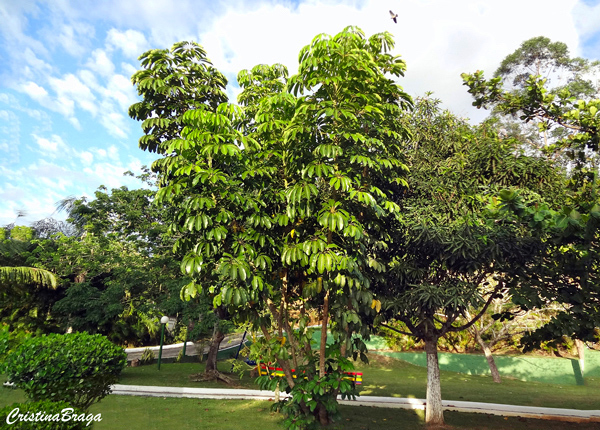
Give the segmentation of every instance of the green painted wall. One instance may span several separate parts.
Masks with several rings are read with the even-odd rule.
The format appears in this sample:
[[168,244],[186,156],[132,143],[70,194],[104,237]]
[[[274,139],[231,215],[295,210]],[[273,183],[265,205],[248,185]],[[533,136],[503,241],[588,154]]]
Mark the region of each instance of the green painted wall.
[[[494,356],[500,375],[526,381],[537,381],[547,383],[574,385],[582,385],[583,381],[578,359],[556,358],[545,358],[525,356]],[[439,359],[440,369],[450,371],[474,375],[490,375],[490,371],[484,355],[466,354],[439,353]],[[400,359],[422,367],[426,366],[425,352],[383,352],[379,351],[375,353]],[[584,375],[590,377],[600,377],[600,351],[586,350]]]
[[[548,358],[524,356],[494,356],[499,371],[502,377],[507,377],[527,381],[535,381],[547,383],[571,385],[582,385],[584,380],[577,359],[559,358],[550,357]],[[455,372],[473,375],[491,375],[485,356],[476,354],[457,354],[440,352],[439,357],[440,369]],[[371,336],[370,340],[366,341],[367,347],[371,352],[403,360],[415,365],[426,367],[426,358],[424,352],[397,352],[381,351],[389,348],[384,338],[379,336]],[[600,351],[586,349],[584,377],[600,378]],[[321,329],[314,329],[312,337],[314,348],[320,343]],[[220,352],[219,359],[236,355],[234,350]],[[332,343],[334,338],[328,333],[327,342]]]

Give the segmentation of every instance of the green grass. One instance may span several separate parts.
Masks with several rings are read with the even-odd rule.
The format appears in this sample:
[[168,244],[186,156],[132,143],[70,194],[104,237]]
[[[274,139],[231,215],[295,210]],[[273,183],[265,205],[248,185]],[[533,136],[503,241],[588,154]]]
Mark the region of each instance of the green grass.
[[[228,386],[218,382],[191,382],[189,376],[195,374],[203,372],[206,364],[197,362],[198,363],[161,363],[161,371],[157,371],[157,364],[134,367],[127,367],[121,375],[120,384],[135,385],[147,385],[181,387],[228,388]],[[255,378],[250,378],[250,367],[247,367],[248,371],[244,372],[243,378],[240,380],[238,375],[234,374],[229,375],[235,382],[234,386],[229,388],[241,388],[259,389],[254,382]],[[221,372],[228,373],[231,371],[232,360],[218,361],[218,367]]]
[[[95,430],[128,428],[132,430],[145,429],[149,430],[171,428],[182,430],[214,429],[227,430],[249,429],[278,430],[283,428],[281,415],[270,411],[271,402],[260,402],[229,400],[184,399],[162,398],[146,398],[123,396],[110,396],[92,408],[91,413],[102,413],[102,422],[94,426]],[[342,419],[329,428],[333,430],[354,430],[397,429],[408,430],[424,428],[422,412],[394,409],[363,407],[341,406]],[[597,428],[597,424],[580,424],[512,418],[507,419],[483,414],[469,414],[450,412],[445,413],[447,424],[457,429],[531,429],[565,430],[576,429],[591,430]]]
[[[90,412],[102,414],[103,421],[94,425],[95,430],[128,428],[132,430],[174,428],[179,430],[194,429],[221,429],[258,428],[266,430],[283,428],[281,416],[270,412],[270,402],[136,397],[111,395],[92,407]],[[504,379],[502,384],[494,384],[490,377],[467,375],[441,371],[443,399],[581,409],[600,409],[600,380],[587,378],[585,386],[566,386]],[[362,395],[425,398],[426,369],[387,357],[372,355],[370,365],[357,364],[357,369],[363,372],[364,383],[361,388]],[[341,406],[342,420],[329,428],[335,430],[401,429],[423,429],[423,411],[352,406]],[[592,430],[598,428],[598,423],[580,424],[451,412],[446,412],[445,417],[450,429],[547,429],[551,430],[574,429]],[[189,375],[203,371],[204,364],[199,363],[164,363],[159,372],[156,365],[124,369],[120,384],[170,386],[213,387],[224,388],[224,384],[190,382]],[[0,388],[0,406],[25,400],[23,393],[19,390]],[[247,371],[241,380],[236,380],[235,387],[258,389]],[[218,363],[222,372],[230,372],[231,360]]]
[[[527,382],[505,378],[501,384],[495,384],[490,376],[469,375],[441,370],[442,396],[444,400],[476,401],[480,402],[547,407],[579,409],[600,409],[600,380],[596,378],[586,378],[586,386],[570,385],[548,384],[538,382]],[[426,369],[396,359],[370,354],[370,364],[356,363],[357,370],[363,372],[363,384],[360,389],[361,395],[422,398],[426,397]],[[121,379],[121,384],[140,385],[201,387],[224,388],[223,384],[203,382],[189,382],[189,375],[203,371],[204,365],[199,363],[162,364],[160,372],[155,365],[126,368]],[[259,389],[247,371],[241,380],[237,379],[237,375],[231,375],[235,379],[235,387],[254,389]],[[231,360],[219,362],[219,369],[224,372],[231,371]]]
[[[211,429],[228,430],[248,429],[279,430],[283,428],[282,417],[278,414],[270,411],[271,403],[264,401],[214,400],[203,399],[140,397],[111,395],[91,407],[90,414],[101,414],[102,421],[93,425],[95,430],[110,430],[126,428],[132,430],[160,430],[174,428],[178,430],[207,430]],[[331,425],[330,430],[362,430],[391,429],[405,430],[424,429],[422,411],[351,406],[340,406],[342,420]],[[484,414],[469,414],[446,411],[445,416],[449,429],[490,430],[494,429],[539,430],[590,430],[597,429],[597,423],[581,424],[491,416]],[[24,400],[23,394],[18,390],[0,388],[0,406]]]
[[[600,380],[596,378],[586,378],[586,386],[570,385],[548,384],[538,382],[527,382],[506,378],[499,384],[493,383],[491,376],[469,375],[446,371],[440,371],[443,400],[471,401],[529,406],[580,409],[600,409]],[[364,373],[361,395],[425,398],[427,369],[398,360],[373,354],[369,356],[372,364],[355,366]]]

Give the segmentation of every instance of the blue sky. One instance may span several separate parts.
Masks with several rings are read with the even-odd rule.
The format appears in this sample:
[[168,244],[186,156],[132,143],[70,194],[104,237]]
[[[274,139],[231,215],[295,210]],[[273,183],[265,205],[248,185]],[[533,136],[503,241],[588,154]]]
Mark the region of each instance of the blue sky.
[[[0,214],[0,226],[13,222],[27,224],[50,216],[63,217],[54,213],[57,200],[70,196],[91,196],[100,185],[110,188],[125,185],[133,189],[142,185],[134,179],[122,175],[127,169],[138,173],[142,165],[149,165],[156,157],[140,150],[137,145],[141,132],[140,124],[128,118],[127,108],[138,99],[129,77],[140,66],[136,58],[147,49],[166,48],[180,40],[195,40],[204,46],[213,62],[229,78],[229,95],[234,101],[238,91],[234,78],[240,70],[262,63],[284,62],[293,73],[296,69],[298,51],[318,33],[334,34],[348,25],[358,25],[369,35],[381,31],[389,31],[395,36],[397,53],[407,61],[408,71],[400,83],[413,97],[431,91],[456,113],[479,122],[486,114],[472,108],[470,98],[462,84],[459,73],[485,70],[489,76],[505,56],[513,51],[526,39],[541,35],[567,43],[572,54],[594,59],[600,58],[600,0],[508,0],[494,2],[487,0],[462,0],[342,1],[330,0],[278,1],[144,0],[72,0],[0,0]],[[400,15],[395,25],[389,17],[389,8]],[[17,219],[17,211],[25,211],[28,215]]]

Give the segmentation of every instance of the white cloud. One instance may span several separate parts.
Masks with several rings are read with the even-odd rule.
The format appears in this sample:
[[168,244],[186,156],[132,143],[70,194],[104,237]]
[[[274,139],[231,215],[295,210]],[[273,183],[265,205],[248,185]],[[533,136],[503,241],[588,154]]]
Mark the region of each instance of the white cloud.
[[585,38],[597,33],[600,31],[600,2],[595,1],[595,4],[591,4],[591,2],[579,1],[573,10],[579,33]]
[[76,104],[81,108],[95,116],[98,109],[96,101],[96,98],[88,87],[73,74],[70,73],[65,75],[63,79],[51,77],[48,80],[50,85],[57,95],[57,98],[61,105],[69,106],[69,115],[74,116],[73,106]]
[[99,184],[102,184],[110,188],[115,188],[120,186],[124,183],[123,178],[123,172],[127,170],[125,166],[109,163],[98,163],[91,167],[87,167],[83,169],[83,172],[91,176],[95,177]]
[[124,74],[128,76],[132,76],[138,69],[132,65],[128,63],[123,62],[122,64],[121,62],[121,68]]
[[96,152],[99,157],[103,158],[107,156],[107,154],[106,150],[102,149],[95,149],[94,151]]
[[123,75],[117,74],[112,76],[104,92],[107,97],[112,99],[117,102],[121,109],[121,110],[126,112],[129,106],[137,101],[135,90],[129,78]]
[[90,88],[96,91],[100,90],[100,86],[96,77],[92,71],[86,69],[82,69],[77,72],[77,73],[82,82]]
[[[103,114],[99,117],[99,121],[111,136],[120,139],[126,139],[128,135],[129,123],[128,119],[122,114],[118,112],[102,109],[104,110]],[[102,104],[110,107],[108,109],[113,109],[112,105],[104,103]]]
[[88,165],[92,164],[93,160],[94,160],[94,156],[91,152],[87,151],[84,151],[79,154],[81,159],[84,164]]
[[113,63],[108,57],[106,52],[101,49],[97,49],[92,52],[92,58],[86,63],[86,67],[94,71],[107,78],[110,78],[114,73],[115,68]]
[[549,0],[542,9],[534,2],[524,2],[520,0],[506,0],[500,8],[482,0],[461,0],[452,2],[437,0],[407,1],[393,10],[400,15],[397,25],[388,17],[389,2],[381,0],[364,1],[360,8],[341,2],[325,2],[311,0],[294,7],[290,5],[273,5],[266,2],[244,7],[232,6],[201,32],[199,38],[215,65],[232,80],[242,68],[250,68],[257,64],[280,62],[288,66],[292,75],[297,69],[297,56],[301,48],[309,43],[317,33],[335,34],[350,24],[360,26],[368,36],[376,32],[389,31],[394,35],[396,43],[395,53],[400,54],[406,60],[408,68],[405,78],[399,82],[410,94],[419,95],[431,90],[458,114],[482,117],[470,106],[470,99],[460,77],[461,73],[482,69],[491,74],[503,58],[515,50],[523,40],[542,34],[568,44],[574,53],[579,50],[579,42],[574,20],[570,15],[577,0]]
[[[41,12],[38,6],[34,0],[25,0],[21,1],[0,1],[0,35],[4,40],[4,47],[16,61],[12,61],[7,65],[11,67],[14,72],[21,74],[31,72],[31,69],[24,67],[24,63],[26,64],[35,58],[37,54],[46,54],[47,50],[43,42],[27,34],[28,20],[27,16],[38,16]],[[9,71],[7,67],[4,71]]]
[[0,163],[5,165],[17,163],[20,158],[20,150],[21,138],[20,133],[21,125],[18,116],[13,112],[9,110],[0,110]]
[[46,62],[37,57],[35,53],[33,52],[31,48],[28,47],[23,50],[23,58],[26,64],[30,66],[37,72],[36,75],[45,73],[49,73],[53,68]]
[[64,155],[68,148],[67,146],[61,137],[57,135],[53,135],[48,139],[34,134],[32,135],[39,148],[45,153],[50,153],[55,156],[58,155],[59,150],[62,153],[59,155]]
[[149,45],[144,34],[138,31],[129,29],[125,31],[120,31],[114,28],[110,30],[109,29],[106,40],[109,47],[121,50],[125,56],[131,59],[136,59],[144,52],[148,49]]
[[108,149],[108,157],[113,160],[116,161],[120,160],[119,156],[119,152],[116,146],[115,145],[111,145]]
[[[215,18],[217,9],[221,9],[224,2],[219,2],[204,0],[179,0],[175,8],[172,3],[162,0],[146,0],[141,8],[140,3],[134,0],[122,1],[95,2],[93,8],[95,9],[93,13],[112,23],[115,28],[130,29],[137,31],[144,31],[145,37],[149,42],[150,48],[154,48],[161,44],[171,44],[179,40],[187,40],[195,34],[197,26],[205,26]],[[134,48],[127,49],[132,58],[136,58],[147,49],[141,44],[135,48],[140,50],[134,54]],[[134,34],[134,40],[138,41],[138,36]],[[127,29],[123,32],[127,34]]]
[[22,91],[24,92],[32,98],[40,103],[48,98],[48,92],[42,87],[36,84],[35,82],[29,81],[21,86]]
[[84,54],[86,50],[85,46],[87,39],[93,37],[94,31],[92,26],[79,22],[72,22],[71,24],[61,23],[55,26],[61,29],[56,37],[56,41],[72,56],[80,56]]

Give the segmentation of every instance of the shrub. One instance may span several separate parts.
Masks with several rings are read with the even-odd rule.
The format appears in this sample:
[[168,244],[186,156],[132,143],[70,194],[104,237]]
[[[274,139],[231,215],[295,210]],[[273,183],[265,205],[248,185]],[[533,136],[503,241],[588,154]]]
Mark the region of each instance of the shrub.
[[[93,425],[93,421],[100,421],[102,416],[98,415],[86,414],[83,411],[72,408],[67,402],[61,402],[39,401],[41,402],[23,403],[16,403],[6,406],[0,410],[0,428],[6,428],[12,430],[76,430],[91,429]],[[37,420],[35,420],[38,413]]]
[[18,328],[11,331],[9,330],[9,326],[6,324],[0,324],[0,373],[4,373],[4,366],[6,358],[11,351],[17,348],[20,343],[31,337],[31,334],[23,330]]
[[150,348],[146,348],[143,353],[140,359],[140,365],[146,365],[151,364],[155,361],[155,356],[153,352]]
[[19,388],[23,389],[29,398],[34,401],[46,400],[53,401],[66,401],[75,407],[85,410],[92,404],[109,394],[111,385],[117,382],[120,374],[127,362],[125,351],[101,335],[90,335],[85,333],[53,334],[28,339],[8,355],[5,367],[8,378]]

